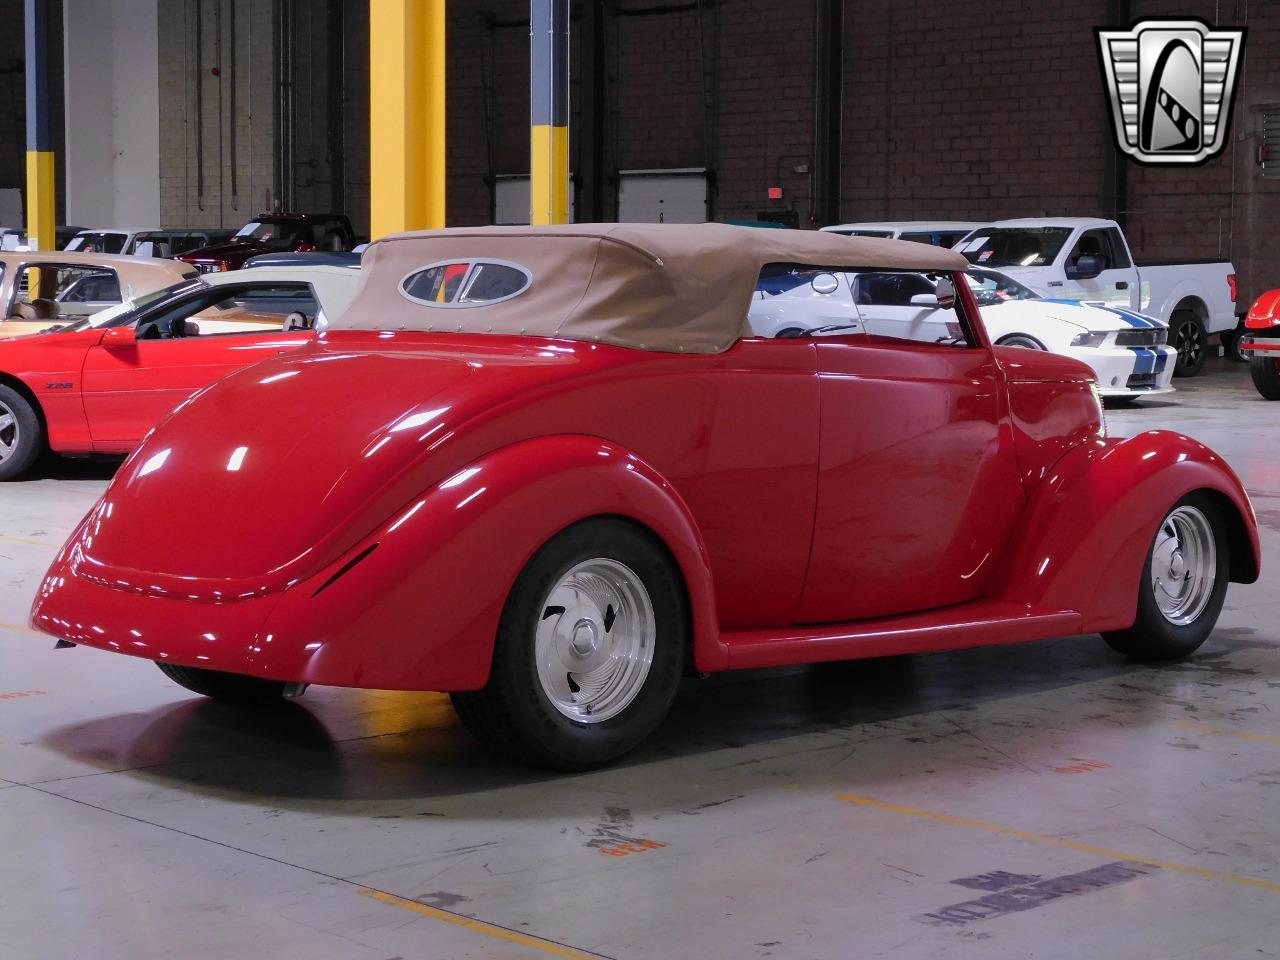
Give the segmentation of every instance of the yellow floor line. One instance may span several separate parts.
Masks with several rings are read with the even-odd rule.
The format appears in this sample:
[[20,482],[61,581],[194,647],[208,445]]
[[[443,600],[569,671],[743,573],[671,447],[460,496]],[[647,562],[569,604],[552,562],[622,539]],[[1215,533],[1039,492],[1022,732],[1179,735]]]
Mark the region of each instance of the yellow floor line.
[[546,954],[573,960],[600,960],[602,955],[581,950],[552,941],[521,933],[493,924],[477,920],[380,891],[369,889],[358,890],[361,895],[385,904],[409,910],[434,919],[441,920],[492,937],[523,946]]
[[1056,846],[1102,856],[1110,860],[1128,860],[1151,865],[1175,872],[1273,891],[1280,892],[1280,883],[1183,864],[1105,848],[985,822],[956,817],[916,808],[889,803],[858,795],[838,794],[838,800],[862,806],[938,822],[967,827],[987,832]]
[[1182,721],[1172,721],[1171,725],[1177,728],[1212,735],[1226,735],[1249,741],[1276,745],[1280,745],[1280,736],[1270,736],[1223,728],[1218,728]]
[[57,550],[61,544],[55,544],[44,541],[12,536],[13,535],[0,534],[0,540],[43,547],[50,549]]

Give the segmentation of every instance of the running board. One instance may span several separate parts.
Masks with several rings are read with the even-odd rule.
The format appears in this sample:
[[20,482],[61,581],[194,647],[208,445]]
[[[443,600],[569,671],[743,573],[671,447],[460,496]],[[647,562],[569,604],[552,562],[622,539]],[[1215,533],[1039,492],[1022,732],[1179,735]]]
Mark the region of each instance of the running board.
[[728,649],[728,668],[741,669],[952,650],[971,647],[1022,642],[1079,634],[1083,623],[1080,612],[1070,610],[1044,611],[1013,602],[982,600],[920,613],[848,623],[790,627],[773,630],[725,631],[719,637]]

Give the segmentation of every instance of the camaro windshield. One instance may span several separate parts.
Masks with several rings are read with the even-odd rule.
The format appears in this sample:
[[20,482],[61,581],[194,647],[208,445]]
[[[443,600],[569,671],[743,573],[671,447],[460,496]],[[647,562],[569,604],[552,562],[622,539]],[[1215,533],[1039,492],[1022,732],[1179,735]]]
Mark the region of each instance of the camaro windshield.
[[233,240],[237,242],[255,242],[280,251],[290,250],[309,237],[309,232],[305,224],[295,221],[273,220],[265,220],[248,223],[234,235]]
[[1072,234],[1070,227],[998,228],[982,228],[974,232],[969,240],[962,242],[956,249],[972,263],[984,266],[1040,266],[1053,263],[1060,251]]
[[997,271],[979,268],[971,268],[966,274],[966,279],[979,305],[986,306],[1012,300],[1038,299],[1039,295],[1029,288],[1010,277]]

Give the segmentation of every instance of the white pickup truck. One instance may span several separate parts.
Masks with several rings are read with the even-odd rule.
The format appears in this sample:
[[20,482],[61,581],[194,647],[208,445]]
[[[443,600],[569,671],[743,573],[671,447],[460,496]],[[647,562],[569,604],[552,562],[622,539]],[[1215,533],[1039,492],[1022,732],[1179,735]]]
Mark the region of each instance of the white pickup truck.
[[997,268],[1047,298],[1086,302],[1154,317],[1169,323],[1169,343],[1177,349],[1176,376],[1189,376],[1198,373],[1207,357],[1208,337],[1221,334],[1230,352],[1237,334],[1235,270],[1230,262],[1220,261],[1137,266],[1134,262],[1126,239],[1115,221],[1092,218],[1030,218],[997,221],[973,230],[954,247],[976,265]]

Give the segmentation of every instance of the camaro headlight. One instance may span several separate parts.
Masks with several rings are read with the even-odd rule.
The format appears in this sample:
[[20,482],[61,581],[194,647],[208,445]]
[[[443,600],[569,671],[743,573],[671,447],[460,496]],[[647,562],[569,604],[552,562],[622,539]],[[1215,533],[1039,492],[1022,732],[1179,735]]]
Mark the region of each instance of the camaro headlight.
[[1082,332],[1074,337],[1070,344],[1073,347],[1097,347],[1101,345],[1108,335],[1108,332]]

